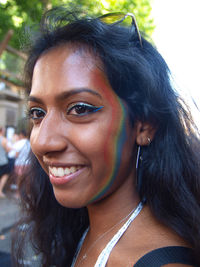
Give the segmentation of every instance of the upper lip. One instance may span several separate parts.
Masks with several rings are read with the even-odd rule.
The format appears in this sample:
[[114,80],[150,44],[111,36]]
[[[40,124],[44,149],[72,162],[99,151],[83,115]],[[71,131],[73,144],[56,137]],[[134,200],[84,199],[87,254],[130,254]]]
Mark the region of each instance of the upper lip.
[[44,161],[45,165],[46,165],[50,167],[62,167],[69,168],[73,166],[85,166],[85,164],[73,163],[67,163],[57,162],[45,161],[47,160]]

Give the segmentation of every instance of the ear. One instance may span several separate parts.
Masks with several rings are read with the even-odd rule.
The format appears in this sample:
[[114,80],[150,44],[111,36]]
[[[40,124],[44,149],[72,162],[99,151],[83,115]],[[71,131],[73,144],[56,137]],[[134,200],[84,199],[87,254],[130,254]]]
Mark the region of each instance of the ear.
[[152,141],[154,137],[156,131],[156,127],[151,124],[152,123],[146,122],[137,122],[135,126],[136,128],[136,143],[141,146],[149,146]]

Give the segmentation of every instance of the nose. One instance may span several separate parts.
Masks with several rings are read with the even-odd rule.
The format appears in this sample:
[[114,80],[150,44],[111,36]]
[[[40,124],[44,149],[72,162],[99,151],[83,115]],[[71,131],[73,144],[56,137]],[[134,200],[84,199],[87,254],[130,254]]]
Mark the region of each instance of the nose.
[[50,113],[45,115],[40,124],[36,125],[34,125],[31,134],[30,140],[33,153],[39,156],[41,156],[45,155],[49,153],[58,152],[66,150],[68,146],[68,141],[66,135],[66,125],[62,124],[66,124],[59,115],[54,112]]

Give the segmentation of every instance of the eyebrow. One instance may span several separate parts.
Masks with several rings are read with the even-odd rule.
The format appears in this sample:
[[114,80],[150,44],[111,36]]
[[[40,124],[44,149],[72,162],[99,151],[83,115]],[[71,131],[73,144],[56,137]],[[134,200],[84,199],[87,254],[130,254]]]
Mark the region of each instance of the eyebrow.
[[[99,97],[101,99],[102,99],[101,95],[97,92],[93,90],[86,88],[82,88],[78,89],[72,89],[68,91],[63,92],[54,98],[58,101],[62,101],[62,100],[70,97],[71,96],[82,93],[83,92],[91,93],[92,94]],[[41,104],[44,102],[39,98],[31,95],[28,97],[28,101],[36,102]]]

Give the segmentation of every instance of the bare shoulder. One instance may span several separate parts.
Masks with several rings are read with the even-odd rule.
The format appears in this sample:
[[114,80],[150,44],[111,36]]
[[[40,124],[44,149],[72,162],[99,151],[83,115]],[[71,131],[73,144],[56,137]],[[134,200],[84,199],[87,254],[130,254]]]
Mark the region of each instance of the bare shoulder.
[[[145,255],[153,251],[161,248],[170,247],[183,247],[190,248],[186,241],[181,238],[181,237],[168,227],[159,222],[152,214],[148,207],[145,207],[141,215],[140,220],[136,221],[131,226],[130,232],[125,235],[126,239],[123,245],[128,241],[129,249],[125,252],[129,251],[129,258],[133,257],[132,258],[132,263],[134,264],[141,258]],[[187,266],[182,264],[176,265],[171,264],[170,266]],[[127,242],[126,247],[127,249]]]
[[[143,212],[141,215],[140,221],[138,221],[137,229],[136,230],[137,239],[141,245],[139,246],[142,247],[146,247],[147,249],[148,245],[150,250],[162,247],[171,246],[180,246],[189,247],[188,243],[182,238],[174,231],[170,228],[157,220],[150,210],[148,206],[145,206]],[[140,232],[138,236],[137,232]]]
[[[184,248],[186,248],[186,253],[189,246],[186,242],[173,231],[171,229],[157,221],[148,208],[149,207],[145,207],[141,213],[131,225],[114,249],[108,262],[108,267],[111,266],[133,266],[140,261],[145,256],[145,262],[152,258],[152,252],[156,258],[158,254],[158,259],[166,256],[161,256],[166,253],[171,253],[173,258],[174,251],[177,248],[183,249],[184,251],[179,253],[185,252]],[[169,264],[165,266],[177,267],[181,266],[186,267],[191,265],[185,265],[178,263],[180,264]],[[173,253],[169,252],[169,250],[173,250]]]

